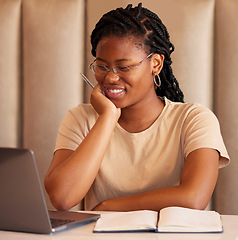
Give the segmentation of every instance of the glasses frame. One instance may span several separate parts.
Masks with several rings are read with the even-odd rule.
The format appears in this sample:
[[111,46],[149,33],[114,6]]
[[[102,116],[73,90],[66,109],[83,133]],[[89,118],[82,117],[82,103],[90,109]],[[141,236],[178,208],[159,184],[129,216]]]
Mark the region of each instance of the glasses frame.
[[[112,68],[114,75],[115,73],[118,77],[122,77],[118,75],[118,72],[116,68],[115,67],[109,68],[105,66],[104,66],[106,70],[106,71],[105,75],[98,75],[96,74],[93,66],[97,59],[95,59],[89,66],[89,67],[96,76],[102,77],[106,77],[107,75],[110,71]],[[130,68],[130,66],[124,66],[128,68],[128,73],[132,70],[134,70],[140,66],[143,62],[154,54],[153,52],[148,55],[135,66],[136,67]]]

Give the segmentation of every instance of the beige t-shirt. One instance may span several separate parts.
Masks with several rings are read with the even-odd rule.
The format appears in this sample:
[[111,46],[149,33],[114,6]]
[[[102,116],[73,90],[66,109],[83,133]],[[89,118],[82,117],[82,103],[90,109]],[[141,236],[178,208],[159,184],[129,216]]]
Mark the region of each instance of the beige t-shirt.
[[[229,163],[229,157],[224,144],[220,131],[220,127],[217,119],[211,111],[200,105],[192,103],[175,103],[165,98],[165,106],[162,112],[155,122],[147,130],[137,133],[130,133],[125,131],[118,123],[113,133],[108,147],[99,171],[94,182],[85,198],[86,209],[90,210],[100,202],[107,199],[122,196],[130,195],[161,188],[178,185],[185,160],[189,153],[200,148],[212,148],[217,150],[220,154],[220,168]],[[90,104],[81,104],[68,112],[63,120],[58,133],[55,150],[60,149],[68,149],[75,150],[88,133],[93,126],[98,116]]]

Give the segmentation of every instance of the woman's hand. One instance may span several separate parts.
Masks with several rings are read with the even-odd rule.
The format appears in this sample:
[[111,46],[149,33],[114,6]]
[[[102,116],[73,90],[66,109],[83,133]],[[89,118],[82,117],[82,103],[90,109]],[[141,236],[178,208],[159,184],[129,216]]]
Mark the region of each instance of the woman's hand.
[[104,206],[103,208],[103,203],[104,202],[100,203],[91,210],[94,211],[106,211],[107,209],[106,210]]
[[117,121],[118,120],[121,114],[121,109],[116,107],[103,93],[101,90],[99,85],[97,84],[94,89],[91,95],[90,101],[96,112],[100,115],[107,114],[112,117],[115,117]]
[[121,113],[121,109],[117,108],[109,99],[105,97],[101,91],[99,86],[97,85],[92,93],[91,100],[92,105],[99,115],[97,120],[92,128],[80,144],[75,151],[61,149],[55,152],[51,165],[45,177],[45,186],[54,207],[60,210],[68,210],[80,202],[84,198],[94,181],[97,175],[112,135]]
[[118,205],[120,205],[118,200],[121,198],[114,198],[112,199],[108,199],[104,201],[103,201],[97,205],[91,210],[93,211],[118,211],[116,210],[121,211]]
[[[137,195],[132,195],[130,196],[122,197],[118,197],[104,200],[93,208],[92,211],[123,211],[138,210],[137,208],[135,209],[132,208],[136,207],[135,201],[137,198],[138,200]],[[142,209],[146,208],[144,207],[144,205]]]

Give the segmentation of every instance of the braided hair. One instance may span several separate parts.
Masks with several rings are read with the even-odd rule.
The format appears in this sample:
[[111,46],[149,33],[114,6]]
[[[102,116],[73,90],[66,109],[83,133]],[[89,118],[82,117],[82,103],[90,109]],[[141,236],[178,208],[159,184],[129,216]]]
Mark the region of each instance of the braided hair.
[[116,9],[104,14],[96,25],[94,30],[92,31],[91,38],[92,49],[91,51],[93,56],[96,57],[96,48],[98,43],[102,38],[110,35],[114,35],[122,37],[127,36],[133,36],[142,40],[142,44],[146,47],[148,54],[152,52],[164,55],[164,62],[163,67],[159,75],[161,81],[161,85],[155,90],[158,97],[166,97],[172,101],[177,102],[184,102],[184,97],[183,93],[179,87],[179,84],[174,75],[171,67],[172,61],[170,55],[174,50],[174,45],[170,41],[170,37],[168,32],[165,26],[157,15],[149,10],[143,7],[141,3],[139,3],[138,6],[133,8],[131,3],[125,9],[121,8]]

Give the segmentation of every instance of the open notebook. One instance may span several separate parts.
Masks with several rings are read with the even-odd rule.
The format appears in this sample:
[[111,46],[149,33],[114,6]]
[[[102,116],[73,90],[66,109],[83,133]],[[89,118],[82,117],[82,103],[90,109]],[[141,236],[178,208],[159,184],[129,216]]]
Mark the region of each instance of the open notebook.
[[101,215],[101,218],[97,222],[94,229],[94,233],[107,232],[121,232],[142,231],[165,232],[178,232],[189,233],[187,232],[202,233],[210,232],[217,233],[221,233],[223,230],[221,218],[219,214],[215,211],[211,211],[195,210],[186,208],[178,207],[169,207],[162,209],[159,213],[155,211],[143,210],[144,211],[121,212],[106,213]]

